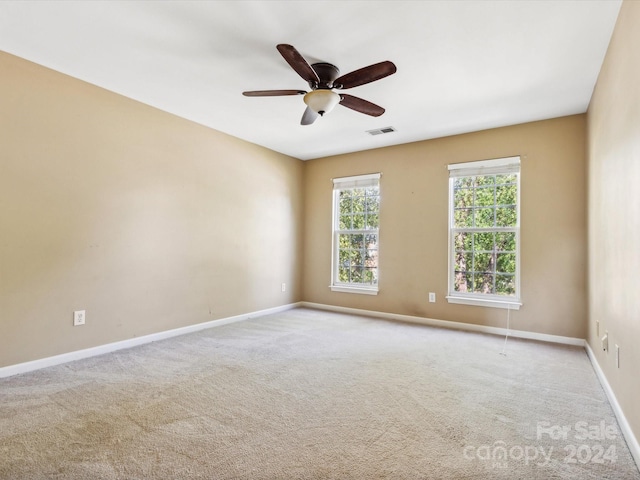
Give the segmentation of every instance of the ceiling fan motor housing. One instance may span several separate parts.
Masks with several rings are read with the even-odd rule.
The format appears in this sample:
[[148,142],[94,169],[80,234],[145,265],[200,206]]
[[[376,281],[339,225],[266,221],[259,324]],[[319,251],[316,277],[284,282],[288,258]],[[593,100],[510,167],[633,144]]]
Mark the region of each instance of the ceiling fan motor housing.
[[315,63],[311,65],[312,68],[316,73],[320,82],[316,85],[312,81],[307,82],[309,83],[311,89],[320,88],[329,89],[334,88],[333,81],[339,77],[340,73],[339,69],[334,65],[329,63],[323,62]]

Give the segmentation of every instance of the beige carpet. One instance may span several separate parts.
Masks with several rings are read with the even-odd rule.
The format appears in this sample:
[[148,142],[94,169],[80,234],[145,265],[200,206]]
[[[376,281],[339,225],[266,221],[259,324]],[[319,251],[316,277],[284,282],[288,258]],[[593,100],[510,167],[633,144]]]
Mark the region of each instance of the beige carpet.
[[640,479],[639,474],[584,349],[509,339],[505,356],[501,355],[504,338],[302,309],[298,309],[0,380],[0,479],[562,479]]

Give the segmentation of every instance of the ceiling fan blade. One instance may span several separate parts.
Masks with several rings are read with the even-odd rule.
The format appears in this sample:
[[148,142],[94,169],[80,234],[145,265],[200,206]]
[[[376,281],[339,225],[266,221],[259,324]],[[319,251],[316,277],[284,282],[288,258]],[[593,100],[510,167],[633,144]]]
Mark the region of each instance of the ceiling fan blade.
[[396,66],[391,61],[385,61],[362,68],[346,74],[334,80],[333,87],[337,89],[347,89],[366,84],[381,79],[394,73],[397,71]]
[[319,114],[312,110],[311,108],[307,107],[302,117],[301,121],[301,125],[309,125],[313,123],[318,118]]
[[243,92],[244,96],[254,97],[271,96],[275,96],[298,95],[303,95],[307,93],[306,91],[298,90],[264,90],[260,91],[247,91]]
[[345,94],[340,94],[341,97],[340,104],[346,107],[359,112],[365,114],[372,116],[377,117],[381,115],[385,112],[385,109],[377,105],[360,98],[351,95]]
[[286,44],[278,44],[277,48],[280,53],[287,62],[303,79],[311,84],[317,85],[320,81],[317,74],[304,58],[293,46]]

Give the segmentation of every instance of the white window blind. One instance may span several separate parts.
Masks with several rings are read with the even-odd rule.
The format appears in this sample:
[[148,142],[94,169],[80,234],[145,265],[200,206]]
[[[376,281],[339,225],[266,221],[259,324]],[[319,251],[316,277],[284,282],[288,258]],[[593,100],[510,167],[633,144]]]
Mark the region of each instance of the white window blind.
[[483,175],[490,175],[516,173],[520,172],[520,156],[472,162],[453,164],[448,165],[449,177],[465,177]]
[[334,189],[366,188],[374,187],[378,186],[381,173],[374,173],[365,175],[335,178],[333,180]]

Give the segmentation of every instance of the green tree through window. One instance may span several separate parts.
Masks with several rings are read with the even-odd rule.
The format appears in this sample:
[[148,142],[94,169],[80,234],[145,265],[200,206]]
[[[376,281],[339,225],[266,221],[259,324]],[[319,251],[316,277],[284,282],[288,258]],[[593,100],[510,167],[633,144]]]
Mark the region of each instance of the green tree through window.
[[343,287],[360,289],[377,290],[378,278],[378,236],[380,203],[379,180],[379,174],[334,179],[334,250],[332,287]]
[[491,298],[519,298],[518,285],[519,205],[519,162],[500,166],[499,161],[488,161],[479,166],[475,162],[461,165],[450,166],[450,237],[451,241],[450,274],[450,295]]

